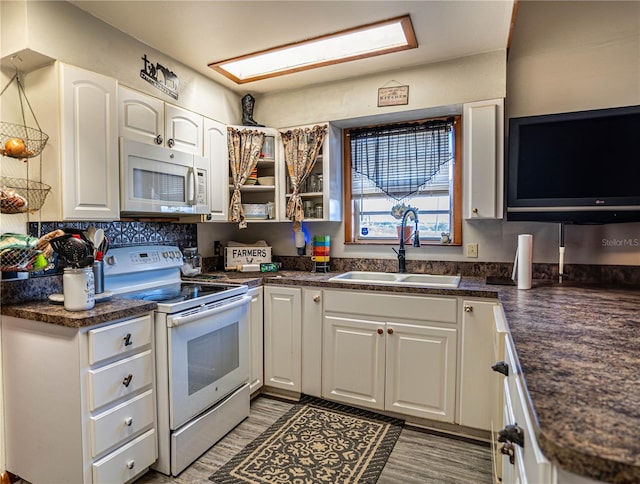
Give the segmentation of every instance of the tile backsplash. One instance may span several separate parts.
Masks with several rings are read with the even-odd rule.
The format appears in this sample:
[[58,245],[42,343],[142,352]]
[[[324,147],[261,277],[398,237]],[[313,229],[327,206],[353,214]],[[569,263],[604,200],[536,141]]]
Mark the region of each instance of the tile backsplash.
[[130,222],[99,222],[84,221],[80,222],[28,222],[28,234],[37,237],[57,229],[71,228],[85,230],[92,225],[103,230],[110,243],[110,247],[116,247],[142,245],[175,245],[182,249],[186,247],[197,246],[197,224],[182,224],[166,222],[142,222],[138,221]]

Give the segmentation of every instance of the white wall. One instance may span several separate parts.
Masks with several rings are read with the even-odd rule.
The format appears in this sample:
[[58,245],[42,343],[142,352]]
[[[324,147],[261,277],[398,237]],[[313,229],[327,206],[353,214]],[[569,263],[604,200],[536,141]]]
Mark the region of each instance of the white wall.
[[[376,90],[392,79],[410,86],[410,105],[399,109],[418,110],[470,101],[505,96],[507,117],[640,104],[640,2],[573,2],[521,1],[505,72],[500,65],[498,52],[404,71],[265,96],[256,100],[256,118],[277,127],[392,113],[390,108],[376,108]],[[534,262],[557,263],[559,227],[555,224],[496,221],[463,222],[463,243],[475,242],[479,243],[479,259],[466,259],[461,247],[427,247],[408,249],[408,258],[437,260],[490,261],[509,262],[513,260],[518,233],[532,233],[534,237]],[[566,264],[640,265],[640,223],[631,224],[566,227]],[[267,233],[261,224],[251,224],[246,231],[235,232],[230,228],[199,227],[199,238],[203,253],[208,253],[210,241],[231,238],[248,242],[260,238],[266,238],[276,254],[295,255],[289,224],[270,225]],[[335,257],[395,258],[390,246],[379,247],[344,246],[343,224],[333,223],[309,223],[304,226],[313,234],[328,234],[332,236],[331,254]]]

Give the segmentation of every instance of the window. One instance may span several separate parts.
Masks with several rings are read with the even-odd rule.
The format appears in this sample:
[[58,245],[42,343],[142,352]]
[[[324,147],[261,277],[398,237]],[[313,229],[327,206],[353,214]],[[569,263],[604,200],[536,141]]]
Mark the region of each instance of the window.
[[[376,244],[395,244],[398,240],[400,221],[397,217],[397,209],[404,205],[416,208],[419,212],[420,241],[424,244],[441,244],[443,232],[450,234],[450,245],[461,245],[461,128],[460,115],[451,117],[347,129],[344,133],[345,161],[344,170],[346,210],[345,219],[345,243]],[[413,223],[409,221],[408,226],[413,227]]]

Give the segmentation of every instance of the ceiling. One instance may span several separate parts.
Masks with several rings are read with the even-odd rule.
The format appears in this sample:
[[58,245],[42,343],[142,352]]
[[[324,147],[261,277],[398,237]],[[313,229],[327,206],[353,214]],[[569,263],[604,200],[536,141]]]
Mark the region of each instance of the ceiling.
[[[236,92],[266,93],[400,69],[507,48],[514,0],[366,1],[335,1],[317,0],[295,1],[228,1],[156,0],[134,1],[69,0],[73,4],[105,22]],[[410,13],[419,48],[238,85],[208,67],[210,63],[390,18]]]

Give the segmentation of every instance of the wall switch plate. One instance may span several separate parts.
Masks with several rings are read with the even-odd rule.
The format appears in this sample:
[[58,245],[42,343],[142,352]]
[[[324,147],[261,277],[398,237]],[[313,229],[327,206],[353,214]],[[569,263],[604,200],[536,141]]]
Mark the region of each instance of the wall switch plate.
[[477,258],[478,256],[478,244],[476,243],[470,243],[466,244],[466,256],[470,258]]

